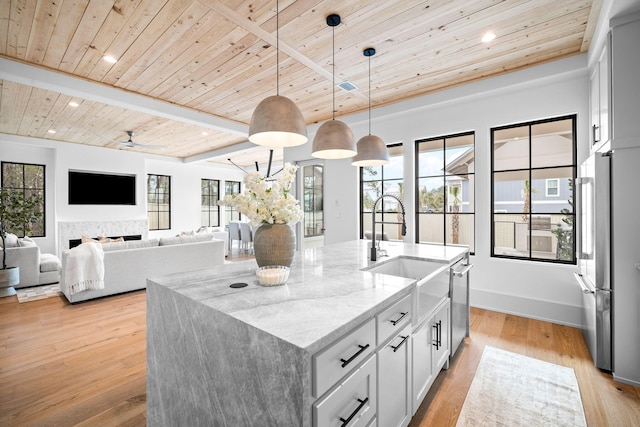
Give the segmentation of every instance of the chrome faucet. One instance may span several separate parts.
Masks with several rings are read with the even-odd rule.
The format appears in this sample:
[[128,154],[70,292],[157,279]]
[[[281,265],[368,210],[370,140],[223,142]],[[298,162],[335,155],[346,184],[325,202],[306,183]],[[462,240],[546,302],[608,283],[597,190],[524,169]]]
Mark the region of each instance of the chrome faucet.
[[[400,205],[401,209],[402,218],[402,222],[389,222],[381,221],[377,223],[384,224],[401,224],[402,228],[401,232],[402,236],[406,235],[405,209],[401,200],[394,195],[388,194],[384,194],[377,198],[373,205],[372,212],[372,235],[371,258],[370,256],[371,261],[376,261],[379,249],[376,245],[376,219],[375,221],[376,206],[380,200],[386,197],[390,197],[396,199]],[[384,213],[384,207],[383,210]],[[382,235],[381,238],[382,241]]]

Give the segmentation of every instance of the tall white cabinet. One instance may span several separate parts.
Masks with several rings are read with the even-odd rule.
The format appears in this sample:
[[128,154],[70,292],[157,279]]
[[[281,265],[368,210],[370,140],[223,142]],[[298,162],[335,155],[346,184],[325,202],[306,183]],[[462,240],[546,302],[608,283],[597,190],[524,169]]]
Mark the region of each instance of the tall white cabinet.
[[610,22],[610,31],[604,45],[600,47],[599,59],[592,69],[590,76],[590,135],[591,151],[606,151],[613,150],[612,165],[611,265],[613,281],[613,375],[616,380],[640,386],[640,266],[640,227],[638,223],[638,213],[640,209],[640,199],[637,188],[640,181],[640,11],[627,15],[613,18]]
[[638,223],[638,213],[640,209],[640,199],[638,191],[640,180],[640,12],[611,20],[611,70],[612,94],[611,98],[612,118],[612,129],[611,147],[614,151],[612,163],[612,237],[613,241],[612,256],[612,272],[614,280],[614,302],[613,337],[614,343],[613,374],[615,379],[640,386],[640,270],[636,267],[640,262],[640,227]]

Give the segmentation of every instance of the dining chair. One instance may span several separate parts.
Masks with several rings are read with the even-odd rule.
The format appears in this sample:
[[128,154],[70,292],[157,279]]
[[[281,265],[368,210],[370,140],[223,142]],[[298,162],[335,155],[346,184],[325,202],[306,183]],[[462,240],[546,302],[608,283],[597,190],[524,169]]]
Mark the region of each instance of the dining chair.
[[241,241],[240,226],[240,222],[238,221],[230,221],[228,225],[229,227],[229,237],[230,249],[232,249],[234,240],[237,240],[239,243],[238,249],[240,252],[241,248]]
[[253,235],[251,226],[247,223],[243,222],[240,222],[240,238],[243,249],[251,254],[253,251]]

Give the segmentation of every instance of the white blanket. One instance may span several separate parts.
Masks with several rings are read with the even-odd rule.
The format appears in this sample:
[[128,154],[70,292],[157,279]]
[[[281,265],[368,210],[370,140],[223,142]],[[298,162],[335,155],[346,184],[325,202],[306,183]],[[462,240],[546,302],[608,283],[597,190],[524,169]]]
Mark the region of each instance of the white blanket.
[[78,246],[73,248],[68,251],[65,269],[65,281],[71,295],[83,291],[104,289],[104,253],[101,244],[95,243],[83,243]]

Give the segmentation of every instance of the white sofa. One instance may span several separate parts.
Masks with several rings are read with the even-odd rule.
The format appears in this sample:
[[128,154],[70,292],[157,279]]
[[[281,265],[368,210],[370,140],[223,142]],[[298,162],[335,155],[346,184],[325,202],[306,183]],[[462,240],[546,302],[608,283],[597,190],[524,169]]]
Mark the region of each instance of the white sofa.
[[146,289],[146,279],[168,274],[203,269],[224,263],[224,241],[216,239],[210,234],[194,236],[184,236],[136,241],[129,241],[103,244],[104,254],[104,289],[98,290],[89,290],[71,294],[65,275],[65,271],[69,250],[62,251],[62,277],[60,283],[61,290],[69,301],[73,303],[135,290]]
[[224,240],[225,244],[225,254],[224,252],[225,257],[228,256],[230,247],[229,238],[229,234],[224,228],[218,227],[212,227],[202,226],[197,230],[193,233],[196,234],[208,233],[212,234],[214,239]]
[[[15,285],[14,288],[22,288],[54,283],[58,282],[60,278],[60,270],[61,264],[59,258],[52,254],[43,254],[35,243],[30,238],[15,238],[15,244],[11,246],[7,239],[6,258],[6,264],[10,267],[19,267],[19,284]],[[4,249],[0,246],[0,257],[2,257]]]

